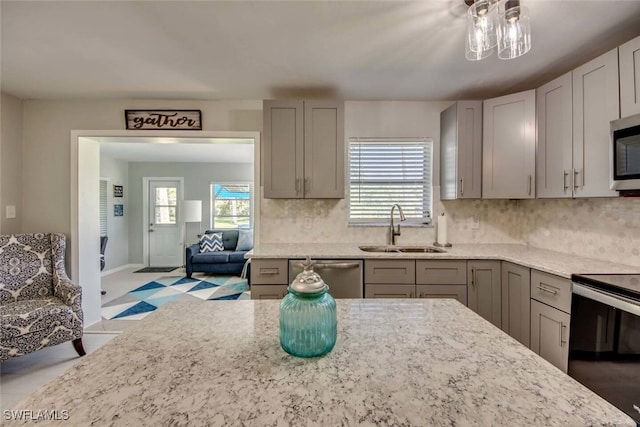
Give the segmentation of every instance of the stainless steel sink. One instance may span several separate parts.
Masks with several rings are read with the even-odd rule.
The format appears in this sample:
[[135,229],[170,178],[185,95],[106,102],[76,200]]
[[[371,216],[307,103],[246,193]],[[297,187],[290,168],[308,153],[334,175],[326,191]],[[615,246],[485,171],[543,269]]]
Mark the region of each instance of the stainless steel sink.
[[435,247],[429,246],[368,246],[359,246],[360,250],[368,252],[387,253],[446,253],[446,250]]

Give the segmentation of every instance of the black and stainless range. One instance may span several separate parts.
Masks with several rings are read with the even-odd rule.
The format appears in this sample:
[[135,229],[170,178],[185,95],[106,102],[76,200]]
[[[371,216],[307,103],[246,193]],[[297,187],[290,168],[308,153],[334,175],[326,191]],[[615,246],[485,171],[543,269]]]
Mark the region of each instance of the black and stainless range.
[[583,274],[572,275],[573,289],[569,346],[569,375],[629,415],[640,425],[640,274]]

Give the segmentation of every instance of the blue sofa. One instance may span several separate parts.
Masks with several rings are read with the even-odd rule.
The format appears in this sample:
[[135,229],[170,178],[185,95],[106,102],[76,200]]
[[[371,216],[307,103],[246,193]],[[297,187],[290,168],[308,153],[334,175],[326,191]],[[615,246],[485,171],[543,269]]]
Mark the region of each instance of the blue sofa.
[[[252,249],[252,230],[244,230],[214,229],[205,231],[206,234],[217,233],[221,233],[223,244],[225,250],[221,251],[201,253],[199,243],[194,244],[186,248],[186,274],[190,279],[194,272],[201,272],[215,274],[240,276],[247,260],[243,257],[247,252]],[[243,247],[238,249],[239,233],[248,233],[251,240],[251,244],[247,246],[246,237],[241,240],[241,244],[244,243]]]

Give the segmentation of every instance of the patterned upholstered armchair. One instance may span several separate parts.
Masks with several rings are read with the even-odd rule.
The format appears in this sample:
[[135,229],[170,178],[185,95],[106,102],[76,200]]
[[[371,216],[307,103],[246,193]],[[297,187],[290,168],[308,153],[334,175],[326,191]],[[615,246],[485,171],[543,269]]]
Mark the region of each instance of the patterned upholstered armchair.
[[82,357],[85,353],[82,343],[83,325],[83,314],[81,306],[81,288],[69,280],[66,273],[64,261],[65,249],[65,238],[63,234],[40,233],[34,234],[0,235],[0,361],[32,352],[68,341],[73,341],[74,348]]

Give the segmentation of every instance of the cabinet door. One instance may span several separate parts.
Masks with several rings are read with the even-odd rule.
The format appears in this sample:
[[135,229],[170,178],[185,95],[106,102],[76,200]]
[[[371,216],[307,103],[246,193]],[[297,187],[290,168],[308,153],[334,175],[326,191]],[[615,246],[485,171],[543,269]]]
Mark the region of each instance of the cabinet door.
[[483,167],[482,194],[483,198],[503,199],[507,198],[526,199],[535,197],[535,108],[535,90],[531,90],[484,101],[483,110]]
[[538,137],[536,156],[536,193],[538,198],[559,198],[572,196],[572,189],[571,185],[573,161],[572,144],[573,123],[572,118],[572,74],[568,73],[538,88],[536,92]]
[[251,285],[251,299],[282,299],[288,292],[288,285]]
[[500,261],[468,261],[467,264],[469,285],[468,286],[468,307],[498,327],[501,327],[501,266]]
[[563,312],[534,300],[531,300],[531,350],[545,359],[561,370],[566,373],[568,365],[568,347],[570,316]]
[[615,49],[583,65],[572,72],[573,82],[573,159],[574,165],[573,184],[575,197],[603,197],[608,196],[615,197],[618,193],[610,189],[610,164],[609,155],[610,133],[610,121],[619,118],[619,104],[618,51]]
[[636,114],[640,114],[640,36],[619,47],[620,97],[621,113],[621,117],[625,117]]
[[502,330],[529,348],[530,340],[530,269],[519,265],[507,262],[502,262]]
[[304,164],[303,101],[287,100],[272,100],[263,102],[263,130],[264,142],[263,156],[264,198],[303,198],[304,174],[303,168]]
[[344,112],[343,103],[338,101],[304,101],[304,190],[305,198],[344,198]]
[[417,298],[451,298],[456,299],[463,304],[467,306],[467,284],[463,285],[416,285],[416,292]]
[[440,171],[441,181],[441,200],[449,200],[463,198],[481,198],[482,162],[482,101],[459,101],[441,113],[441,139],[440,143],[441,167]]
[[387,260],[379,260],[365,260],[364,281],[367,284],[407,284],[414,285],[416,282],[416,261],[403,259]]
[[413,298],[415,295],[415,285],[379,284],[365,284],[365,298]]

